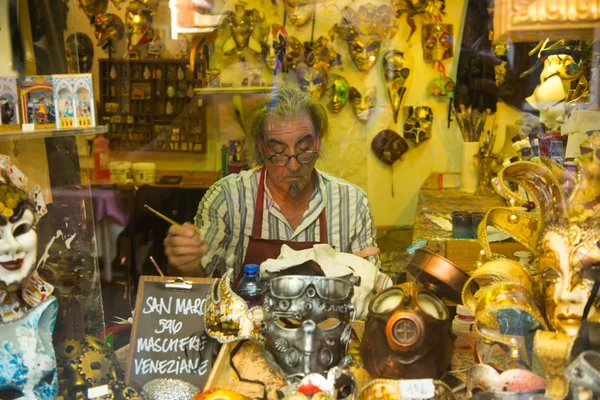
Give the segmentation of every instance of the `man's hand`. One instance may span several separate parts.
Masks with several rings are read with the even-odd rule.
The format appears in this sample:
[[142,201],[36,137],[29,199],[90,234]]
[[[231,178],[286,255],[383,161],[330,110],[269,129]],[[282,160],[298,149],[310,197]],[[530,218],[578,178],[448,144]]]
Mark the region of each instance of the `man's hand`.
[[369,247],[365,249],[358,252],[354,253],[354,255],[362,258],[366,258],[372,256],[374,256],[380,253],[380,249],[376,247]]
[[204,272],[200,263],[202,256],[206,253],[208,246],[201,239],[196,228],[193,224],[187,222],[182,225],[172,225],[169,230],[167,236],[164,241],[165,253],[168,258],[169,265],[175,268],[182,275],[203,276]]

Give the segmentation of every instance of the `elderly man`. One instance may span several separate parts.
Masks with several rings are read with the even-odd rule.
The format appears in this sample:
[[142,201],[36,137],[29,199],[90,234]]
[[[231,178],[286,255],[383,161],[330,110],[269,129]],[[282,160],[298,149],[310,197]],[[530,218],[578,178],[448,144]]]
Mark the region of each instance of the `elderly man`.
[[170,274],[193,276],[219,276],[228,268],[234,268],[236,276],[243,270],[243,265],[250,263],[259,264],[269,258],[278,258],[282,244],[286,244],[296,250],[311,248],[314,244],[327,243],[339,251],[353,253],[379,264],[372,213],[366,194],[358,187],[315,168],[323,137],[329,132],[326,112],[316,99],[303,92],[289,89],[280,89],[272,94],[258,109],[249,126],[246,144],[248,160],[262,167],[225,177],[210,188],[199,205],[194,225],[187,223],[181,226],[172,226],[164,243],[170,266]]

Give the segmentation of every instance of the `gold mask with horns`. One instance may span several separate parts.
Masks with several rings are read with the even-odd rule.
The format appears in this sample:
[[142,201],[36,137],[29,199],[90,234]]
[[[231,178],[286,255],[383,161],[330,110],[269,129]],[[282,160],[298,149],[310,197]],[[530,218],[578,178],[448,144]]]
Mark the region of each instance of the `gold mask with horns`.
[[[560,398],[567,395],[568,385],[561,372],[568,363],[572,345],[579,332],[585,307],[595,280],[600,280],[600,225],[597,219],[600,214],[600,164],[592,156],[579,161],[575,175],[549,159],[541,159],[535,162],[516,162],[506,167],[499,173],[496,188],[499,193],[513,204],[522,205],[529,201],[508,186],[509,182],[521,185],[534,201],[538,213],[519,211],[515,208],[492,208],[479,226],[478,235],[487,259],[492,257],[486,233],[487,226],[493,226],[517,240],[535,254],[540,274],[536,274],[512,260],[504,259],[480,263],[463,289],[463,302],[475,315],[476,327],[486,339],[508,345],[513,353],[522,356],[523,341],[517,337],[499,333],[497,311],[510,308],[529,314],[534,327],[541,328],[534,338],[534,349],[543,364],[549,382],[546,395]],[[589,321],[600,321],[600,302],[595,298],[587,315]],[[510,296],[510,304],[502,304]]]

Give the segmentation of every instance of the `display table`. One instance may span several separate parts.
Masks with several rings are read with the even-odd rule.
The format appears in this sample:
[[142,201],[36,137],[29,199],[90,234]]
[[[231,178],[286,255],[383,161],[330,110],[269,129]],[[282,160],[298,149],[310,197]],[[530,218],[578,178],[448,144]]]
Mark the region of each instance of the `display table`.
[[[413,244],[422,239],[428,241],[428,247],[451,261],[464,271],[468,272],[473,270],[478,259],[481,246],[477,239],[452,239],[452,232],[445,230],[429,219],[426,214],[441,216],[450,220],[453,211],[487,212],[490,208],[507,206],[505,200],[497,195],[486,197],[465,193],[455,189],[444,189],[440,190],[430,189],[421,189],[419,195],[413,233]],[[514,259],[518,259],[514,256],[514,252],[526,250],[525,246],[513,241],[490,243],[492,252]]]
[[[260,346],[252,342],[246,342],[234,357],[233,361],[242,378],[260,381],[266,385],[268,392],[268,400],[278,400],[276,391],[285,388],[287,384],[270,366],[262,355]],[[241,382],[230,366],[230,354],[237,343],[223,345],[216,360],[204,389],[213,388],[232,390],[251,398],[261,398],[263,394],[263,387],[258,384]],[[353,338],[348,353],[353,356],[354,361],[349,368],[355,376],[359,389],[364,387],[368,382],[377,378],[372,376],[364,369],[360,355],[360,343]],[[455,375],[461,380],[466,379],[466,373],[474,363],[474,357],[472,351],[455,351],[453,355],[451,370],[460,372]],[[364,331],[364,321],[356,321],[352,326],[361,341]],[[464,397],[459,394],[455,398],[460,399]]]

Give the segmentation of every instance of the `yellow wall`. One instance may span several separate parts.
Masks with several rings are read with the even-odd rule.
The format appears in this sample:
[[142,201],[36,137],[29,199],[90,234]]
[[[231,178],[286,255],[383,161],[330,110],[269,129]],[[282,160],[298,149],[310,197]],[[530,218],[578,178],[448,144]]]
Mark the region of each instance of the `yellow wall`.
[[[404,52],[411,72],[407,85],[408,89],[402,106],[428,105],[434,109],[434,125],[432,139],[410,150],[403,159],[394,165],[393,171],[374,157],[370,149],[370,143],[374,136],[383,129],[393,129],[402,135],[402,116],[395,125],[381,72],[381,57],[368,73],[359,73],[349,55],[346,43],[340,37],[332,43],[342,57],[343,65],[334,67],[329,72],[344,75],[351,85],[362,91],[367,87],[375,86],[377,91],[377,108],[370,121],[364,124],[356,120],[349,103],[339,114],[330,114],[331,134],[325,145],[326,154],[319,162],[318,167],[353,182],[366,190],[372,203],[376,222],[378,226],[409,225],[413,222],[420,185],[433,172],[460,172],[461,138],[455,123],[447,127],[448,101],[429,98],[425,90],[427,82],[440,74],[431,66],[422,62],[421,27],[426,17],[416,16],[417,29],[410,42],[406,41],[410,30],[405,17],[396,20],[398,32],[390,42],[383,44],[381,53],[393,48]],[[243,139],[243,131],[234,117],[231,96],[215,96],[208,111],[208,151],[206,155],[172,155],[168,153],[113,153],[113,159],[136,161],[155,161],[158,169],[220,170],[220,148],[228,139]],[[247,63],[243,64],[234,57],[225,57],[220,50],[225,38],[222,33],[211,48],[211,67],[222,70],[222,82],[240,85],[244,75],[244,67],[262,67],[265,79],[271,82],[271,76],[259,57],[247,52]],[[342,0],[319,2],[314,37],[327,36],[330,28],[341,20],[340,9],[347,5],[357,8],[363,1]],[[442,21],[454,25],[454,51],[456,56],[444,62],[448,76],[455,78],[465,9],[464,1],[448,1],[446,10],[448,15]],[[279,8],[271,2],[248,0],[248,8],[255,7],[266,14],[266,24],[283,23],[283,1],[278,1]],[[69,33],[75,28],[94,39],[94,30],[81,10],[76,6],[71,8]],[[161,0],[154,27],[165,38],[170,33],[168,0]],[[298,28],[287,24],[288,33],[302,41],[310,40],[311,24]],[[126,39],[117,44],[116,58],[126,53]],[[519,114],[500,104],[499,112],[516,118]],[[291,73],[278,85],[295,85],[295,75]],[[124,7],[119,11],[109,2],[108,11],[124,18]],[[167,41],[167,56],[175,51],[176,43]],[[96,46],[96,58],[105,58],[108,54]],[[232,10],[236,2],[231,0],[224,5],[224,10]],[[504,118],[498,118],[499,132],[504,132]],[[245,99],[245,108],[248,112],[252,107],[252,99]],[[497,148],[502,146],[502,138],[498,138]],[[321,101],[325,105],[328,99],[326,94]],[[97,76],[97,62],[92,73]],[[392,181],[394,186],[394,197],[391,191]]]

